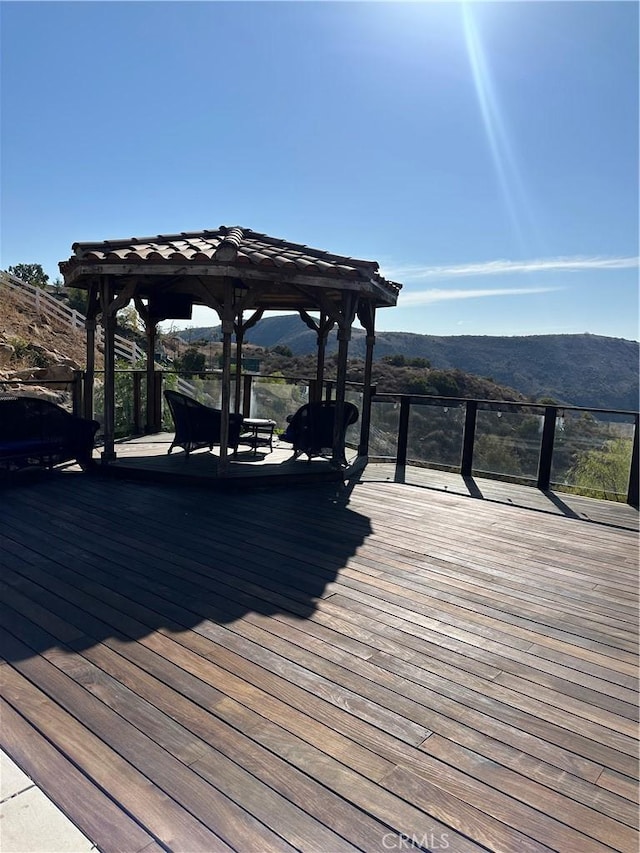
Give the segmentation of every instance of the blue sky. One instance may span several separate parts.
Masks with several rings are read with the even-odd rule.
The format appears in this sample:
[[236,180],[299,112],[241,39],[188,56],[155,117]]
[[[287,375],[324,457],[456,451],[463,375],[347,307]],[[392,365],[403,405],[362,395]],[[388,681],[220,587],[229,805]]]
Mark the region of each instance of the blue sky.
[[[0,266],[39,261],[53,279],[75,241],[181,232],[235,224],[337,253],[379,261],[384,274],[405,284],[397,308],[379,311],[378,328],[434,334],[498,334],[591,333],[638,339],[638,4],[631,2],[384,3],[380,2],[2,2],[2,210]],[[194,314],[194,324],[214,324],[218,319],[205,309]]]

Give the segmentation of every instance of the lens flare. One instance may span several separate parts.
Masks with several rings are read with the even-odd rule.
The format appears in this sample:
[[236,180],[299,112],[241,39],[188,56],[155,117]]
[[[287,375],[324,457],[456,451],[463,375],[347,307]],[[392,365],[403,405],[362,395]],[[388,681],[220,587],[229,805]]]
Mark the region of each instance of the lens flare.
[[[461,5],[465,41],[476,94],[498,181],[516,238],[524,255],[532,237],[537,230],[535,226],[518,166],[514,155],[486,59],[479,31],[471,9],[471,3],[464,1]],[[525,239],[525,230],[529,239]]]

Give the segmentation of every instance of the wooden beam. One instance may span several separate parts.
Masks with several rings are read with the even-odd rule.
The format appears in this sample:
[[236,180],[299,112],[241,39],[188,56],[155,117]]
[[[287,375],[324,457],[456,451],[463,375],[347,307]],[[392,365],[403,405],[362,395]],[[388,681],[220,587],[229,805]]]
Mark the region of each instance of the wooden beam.
[[77,279],[90,275],[113,275],[119,278],[126,276],[135,276],[138,286],[151,276],[162,278],[179,276],[222,280],[228,277],[277,285],[283,288],[296,286],[310,287],[322,290],[352,291],[377,297],[378,301],[391,307],[397,303],[398,291],[388,288],[384,285],[371,279],[359,278],[346,278],[299,273],[290,275],[283,275],[282,271],[233,267],[228,265],[215,266],[199,265],[174,267],[166,265],[118,264],[88,264],[78,266],[64,276],[66,286],[78,286],[74,283]]
[[117,296],[113,297],[108,305],[103,307],[103,311],[106,310],[109,314],[116,315],[118,310],[125,307],[135,296],[137,288],[137,283],[135,280],[129,280],[126,284],[124,288]]
[[204,282],[196,280],[192,289],[194,296],[198,295],[205,306],[212,308],[218,314],[222,323],[223,311],[223,304],[211,292]]

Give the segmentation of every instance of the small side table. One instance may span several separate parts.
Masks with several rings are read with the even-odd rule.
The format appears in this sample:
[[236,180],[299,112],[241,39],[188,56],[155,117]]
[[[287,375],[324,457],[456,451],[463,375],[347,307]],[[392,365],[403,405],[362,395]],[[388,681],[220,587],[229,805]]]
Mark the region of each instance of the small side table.
[[242,429],[244,433],[249,433],[240,437],[247,440],[256,456],[258,445],[268,446],[271,453],[273,449],[272,443],[274,430],[276,425],[275,421],[269,419],[245,418],[242,424]]

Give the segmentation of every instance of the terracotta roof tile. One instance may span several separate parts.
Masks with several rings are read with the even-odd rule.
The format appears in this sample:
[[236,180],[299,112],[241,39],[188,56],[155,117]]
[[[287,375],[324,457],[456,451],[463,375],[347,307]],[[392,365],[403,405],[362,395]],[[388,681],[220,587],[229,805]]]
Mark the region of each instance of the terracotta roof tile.
[[377,262],[336,255],[326,251],[287,241],[237,226],[221,226],[214,230],[91,242],[73,243],[73,257],[60,265],[63,272],[78,264],[91,263],[158,263],[237,264],[245,267],[252,266],[258,269],[283,269],[304,274],[342,278],[371,279],[397,293],[401,286],[380,276]]

